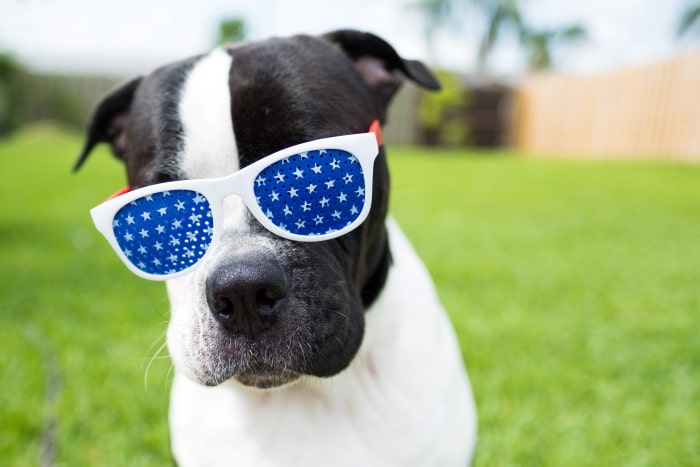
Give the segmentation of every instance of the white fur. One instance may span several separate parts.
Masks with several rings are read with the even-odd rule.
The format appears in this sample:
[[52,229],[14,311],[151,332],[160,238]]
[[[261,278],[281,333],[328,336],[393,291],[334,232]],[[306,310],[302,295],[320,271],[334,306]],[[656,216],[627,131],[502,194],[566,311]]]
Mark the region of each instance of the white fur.
[[[367,312],[366,334],[361,349],[349,368],[332,378],[324,379],[308,377],[293,385],[268,391],[248,389],[232,380],[214,388],[203,387],[176,371],[171,398],[170,420],[174,455],[182,467],[228,465],[266,467],[319,466],[466,466],[474,452],[476,434],[476,412],[469,382],[464,370],[454,332],[437,296],[427,271],[396,223],[390,219],[387,223],[394,262],[386,284],[376,303]],[[174,309],[194,306],[192,289],[168,285]]]
[[231,102],[229,84],[229,74],[233,58],[224,50],[219,48],[214,50],[195,64],[188,75],[183,89],[179,106],[179,113],[184,132],[184,143],[182,152],[179,156],[181,169],[188,178],[201,178],[218,177],[230,174],[238,170],[238,154],[233,129],[230,106]]

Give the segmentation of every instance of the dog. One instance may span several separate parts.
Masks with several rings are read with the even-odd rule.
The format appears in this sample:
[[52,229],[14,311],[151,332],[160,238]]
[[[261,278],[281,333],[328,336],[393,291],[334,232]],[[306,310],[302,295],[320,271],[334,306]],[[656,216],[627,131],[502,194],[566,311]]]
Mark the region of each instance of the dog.
[[[469,464],[475,450],[477,418],[473,396],[454,331],[436,293],[429,274],[388,210],[389,176],[383,144],[374,163],[371,210],[365,221],[353,231],[329,241],[297,242],[279,237],[262,227],[236,195],[225,198],[222,240],[194,271],[166,282],[172,311],[166,341],[175,367],[170,406],[171,445],[175,461],[182,466],[227,465],[254,466],[461,466]],[[341,29],[321,36],[303,35],[223,46],[205,54],[173,63],[125,83],[102,99],[92,114],[84,147],[74,168],[79,168],[96,145],[105,141],[124,164],[131,189],[177,180],[227,176],[282,148],[320,138],[367,132],[372,120],[385,121],[389,103],[405,79],[432,91],[440,84],[422,62],[401,58],[392,46],[374,34]]]

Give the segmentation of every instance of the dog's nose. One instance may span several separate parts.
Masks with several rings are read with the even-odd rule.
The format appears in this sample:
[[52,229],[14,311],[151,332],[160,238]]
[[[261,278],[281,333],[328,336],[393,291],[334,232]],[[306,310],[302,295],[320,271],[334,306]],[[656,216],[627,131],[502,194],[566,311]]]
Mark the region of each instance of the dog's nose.
[[214,317],[231,334],[249,334],[252,338],[274,325],[276,317],[276,304],[287,295],[287,277],[279,263],[272,257],[258,255],[254,258],[248,257],[234,259],[219,267],[208,277],[206,285],[208,305]]

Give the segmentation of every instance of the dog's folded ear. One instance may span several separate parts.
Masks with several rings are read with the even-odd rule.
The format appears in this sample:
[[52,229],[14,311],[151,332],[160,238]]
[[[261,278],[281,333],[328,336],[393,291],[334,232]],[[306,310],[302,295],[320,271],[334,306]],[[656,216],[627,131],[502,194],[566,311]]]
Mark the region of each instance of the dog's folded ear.
[[404,59],[400,57],[393,47],[378,36],[369,33],[352,30],[338,30],[326,34],[322,37],[340,46],[347,55],[354,61],[356,69],[385,110],[391,99],[401,85],[401,79],[393,72],[398,71],[415,83],[427,89],[434,90],[440,90],[440,83],[421,61]]
[[77,171],[84,162],[92,150],[99,142],[109,142],[115,156],[122,159],[126,146],[126,139],[125,134],[129,119],[129,110],[136,90],[141,80],[140,76],[118,87],[102,99],[93,112],[89,123],[86,142],[73,167],[73,171]]

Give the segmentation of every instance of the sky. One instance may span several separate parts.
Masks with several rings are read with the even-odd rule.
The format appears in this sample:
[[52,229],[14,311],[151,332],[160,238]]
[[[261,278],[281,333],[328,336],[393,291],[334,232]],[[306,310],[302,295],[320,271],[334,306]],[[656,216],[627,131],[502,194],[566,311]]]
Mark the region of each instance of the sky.
[[[243,17],[247,22],[250,40],[301,33],[317,34],[340,28],[353,28],[373,32],[390,42],[403,57],[423,60],[434,66],[468,73],[475,70],[479,34],[484,29],[483,21],[476,15],[465,17],[457,28],[441,30],[434,38],[432,49],[426,45],[424,18],[408,6],[413,0],[110,0],[0,0],[0,51],[9,51],[31,69],[41,72],[104,74],[125,76],[145,73],[160,65],[209,50],[213,46],[219,21],[227,17]],[[524,18],[538,27],[555,27],[578,22],[586,27],[589,38],[584,44],[557,48],[554,56],[560,69],[574,73],[598,73],[606,70],[652,62],[700,47],[700,31],[696,30],[682,41],[676,40],[675,32],[681,12],[695,0],[520,0]],[[495,75],[516,76],[524,71],[525,65],[514,37],[506,38],[505,43],[495,51],[488,64]]]

